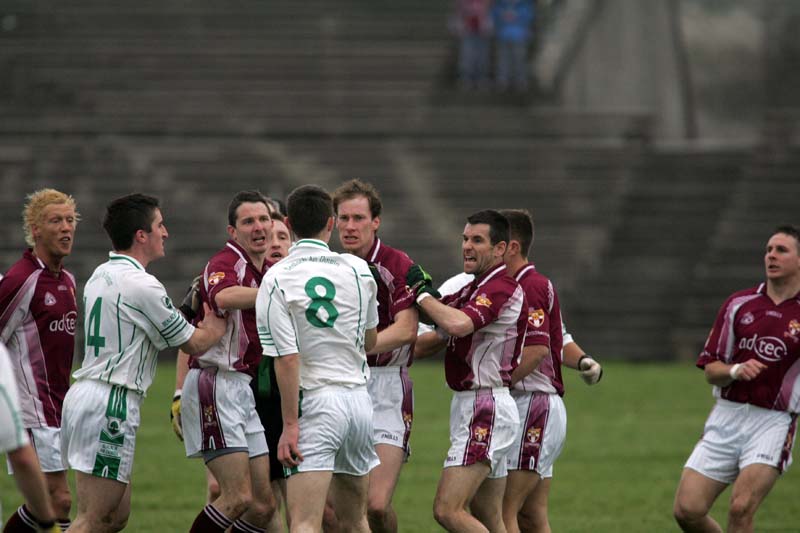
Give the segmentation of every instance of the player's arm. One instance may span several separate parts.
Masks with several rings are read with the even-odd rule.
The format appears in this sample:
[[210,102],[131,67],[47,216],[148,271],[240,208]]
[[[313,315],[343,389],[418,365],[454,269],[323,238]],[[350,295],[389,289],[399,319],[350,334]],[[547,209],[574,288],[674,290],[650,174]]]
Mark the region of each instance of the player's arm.
[[27,444],[22,447],[7,453],[7,457],[14,471],[14,478],[19,489],[25,500],[28,507],[38,522],[42,531],[61,531],[55,528],[55,514],[51,502],[45,478],[41,470],[36,453],[31,445]]
[[258,292],[258,288],[238,286],[230,286],[220,290],[214,297],[217,308],[222,309],[250,309],[255,307],[256,299]]
[[281,410],[283,421],[283,428],[278,447],[278,459],[285,467],[294,467],[304,460],[298,449],[299,427],[298,414],[299,408],[298,404],[299,396],[299,371],[300,365],[299,354],[295,353],[288,355],[276,357],[274,363],[275,371],[281,398]]
[[176,361],[176,375],[175,390],[172,401],[170,412],[170,418],[173,430],[178,438],[183,441],[181,415],[180,415],[182,391],[183,384],[189,369],[189,354],[179,349]]
[[709,363],[704,366],[704,371],[707,382],[712,385],[723,387],[727,386],[736,381],[750,381],[756,378],[763,370],[767,368],[767,365],[755,359],[751,359],[742,363],[728,364],[721,361],[716,361]]
[[421,359],[435,355],[445,348],[448,337],[440,336],[438,332],[434,331],[430,331],[418,336],[414,348],[414,359]]
[[180,349],[189,354],[196,354],[204,352],[219,341],[225,333],[226,327],[226,318],[217,316],[209,307],[206,303],[203,303],[204,309],[204,317],[202,321],[198,323],[190,339],[180,346]]
[[593,385],[599,382],[603,374],[602,366],[593,358],[589,355],[575,342],[571,341],[563,346],[563,364],[568,367],[578,370],[585,383],[589,385]]
[[417,338],[417,333],[419,316],[418,311],[412,307],[403,310],[397,313],[394,323],[377,334],[377,340],[375,344],[367,353],[384,353],[415,342]]
[[512,386],[531,373],[541,364],[542,360],[550,354],[549,346],[544,345],[530,345],[523,348],[520,364],[512,371],[511,378],[511,384]]
[[417,303],[422,311],[426,313],[436,325],[440,327],[449,335],[459,337],[463,337],[474,332],[475,328],[473,321],[467,314],[460,310],[446,305],[424,292],[418,299]]
[[365,340],[364,347],[366,352],[376,352],[375,347],[378,341],[378,337],[377,328],[370,328],[365,331]]

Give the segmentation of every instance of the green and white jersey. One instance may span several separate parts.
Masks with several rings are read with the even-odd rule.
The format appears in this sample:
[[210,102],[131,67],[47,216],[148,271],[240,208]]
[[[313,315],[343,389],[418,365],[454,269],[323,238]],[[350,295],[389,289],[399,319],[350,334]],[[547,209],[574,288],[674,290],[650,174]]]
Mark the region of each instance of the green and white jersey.
[[322,240],[302,239],[293,245],[288,256],[271,268],[264,277],[257,296],[256,309],[258,333],[265,355],[275,357],[300,353],[300,390],[310,390],[329,385],[352,387],[366,384],[369,374],[364,347],[365,331],[378,326],[377,297],[377,285],[365,261],[353,255],[333,253]]
[[190,339],[195,329],[172,304],[163,285],[135,259],[130,256],[109,252],[109,261],[97,267],[84,288],[84,305],[85,351],[82,366],[72,375],[76,380],[92,379],[124,387],[144,394],[152,382],[156,369],[158,352],[169,347],[178,347]]

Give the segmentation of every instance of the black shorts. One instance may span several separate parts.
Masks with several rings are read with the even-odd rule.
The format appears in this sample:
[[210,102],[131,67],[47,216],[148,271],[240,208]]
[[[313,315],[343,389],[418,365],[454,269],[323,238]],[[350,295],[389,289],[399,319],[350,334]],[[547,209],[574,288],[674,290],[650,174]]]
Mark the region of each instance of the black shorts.
[[[283,479],[289,477],[284,472],[283,466],[278,460],[277,456],[278,444],[282,431],[283,422],[282,417],[280,395],[277,389],[277,383],[272,366],[271,358],[265,356],[258,372],[251,382],[254,394],[256,407],[261,423],[265,430],[265,436],[269,450],[270,480]],[[263,380],[268,380],[268,384],[265,388]],[[262,385],[258,386],[261,379]]]

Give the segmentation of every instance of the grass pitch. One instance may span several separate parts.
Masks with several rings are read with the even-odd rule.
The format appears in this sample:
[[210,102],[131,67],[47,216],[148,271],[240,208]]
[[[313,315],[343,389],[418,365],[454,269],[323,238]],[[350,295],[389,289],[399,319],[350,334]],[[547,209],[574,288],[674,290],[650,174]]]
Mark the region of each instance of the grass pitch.
[[[699,436],[714,400],[701,372],[690,363],[670,364],[638,364],[608,363],[601,384],[587,388],[574,371],[566,370],[568,433],[566,446],[555,467],[550,503],[550,519],[554,532],[659,532],[678,531],[671,514],[673,496],[684,463]],[[205,482],[202,461],[185,459],[183,448],[172,433],[168,417],[174,381],[174,365],[162,364],[142,410],[142,423],[137,438],[131,517],[126,532],[184,532],[205,503]],[[403,471],[394,499],[402,533],[441,531],[432,517],[432,503],[448,442],[448,417],[450,393],[445,385],[442,364],[419,363],[410,368],[416,392],[416,412],[411,443],[413,455]],[[756,517],[756,531],[800,531],[800,467],[795,466],[779,480]],[[5,518],[21,501],[11,478],[0,474],[0,497]],[[711,514],[725,526],[730,489],[720,497]]]

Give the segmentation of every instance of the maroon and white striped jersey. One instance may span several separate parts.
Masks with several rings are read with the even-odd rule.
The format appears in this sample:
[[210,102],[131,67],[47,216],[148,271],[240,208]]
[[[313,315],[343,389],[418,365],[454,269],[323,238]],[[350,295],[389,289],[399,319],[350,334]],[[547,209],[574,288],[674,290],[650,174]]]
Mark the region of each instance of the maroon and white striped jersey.
[[459,309],[469,316],[474,325],[474,332],[461,338],[450,336],[445,355],[445,372],[447,382],[451,389],[458,391],[500,387],[508,387],[510,383],[510,374],[520,355],[526,331],[528,306],[523,290],[515,280],[509,276],[505,264],[500,264],[485,273],[457,292],[442,299],[442,303]]
[[561,369],[562,345],[563,341],[562,324],[559,301],[551,281],[536,270],[534,264],[530,263],[521,268],[515,277],[517,281],[523,289],[527,300],[527,330],[523,346],[541,345],[549,347],[550,352],[533,372],[515,384],[514,389],[530,392],[556,393],[563,397],[564,391]]
[[0,281],[0,338],[7,346],[16,381],[18,385],[23,424],[26,428],[47,427],[60,427],[63,400],[68,388],[74,352],[75,332],[77,321],[76,289],[74,276],[65,270],[55,274],[29,249],[24,253],[22,258],[14,264]]
[[[226,331],[221,340],[201,355],[190,357],[190,368],[202,368],[212,366],[228,371],[239,371],[254,377],[262,356],[262,348],[257,333],[255,307],[248,309],[225,309],[228,313]],[[216,295],[225,288],[240,286],[258,289],[264,275],[272,264],[265,260],[261,271],[254,265],[243,248],[233,240],[229,240],[223,249],[211,258],[204,269],[200,292],[202,301],[207,303],[215,312],[222,311],[216,304]],[[196,320],[202,320],[203,310],[201,309]]]
[[[367,262],[376,267],[380,277],[378,284],[378,310],[379,318],[378,333],[393,324],[397,313],[414,306],[414,296],[406,286],[406,276],[413,263],[411,259],[403,252],[386,245],[377,237],[367,256]],[[391,366],[410,366],[413,360],[412,356],[414,347],[413,343],[379,354],[367,354],[368,366],[378,367]]]
[[756,358],[767,366],[756,379],[749,381],[734,381],[726,387],[714,387],[714,395],[734,402],[747,403],[769,409],[798,413],[800,409],[800,293],[777,305],[766,295],[766,285],[763,283],[756,287],[736,292],[727,299],[720,310],[713,328],[697,361],[697,366],[701,368],[717,360],[731,365]]

